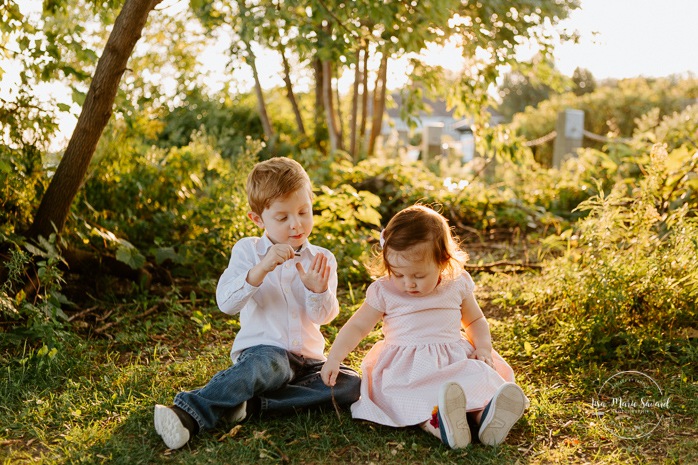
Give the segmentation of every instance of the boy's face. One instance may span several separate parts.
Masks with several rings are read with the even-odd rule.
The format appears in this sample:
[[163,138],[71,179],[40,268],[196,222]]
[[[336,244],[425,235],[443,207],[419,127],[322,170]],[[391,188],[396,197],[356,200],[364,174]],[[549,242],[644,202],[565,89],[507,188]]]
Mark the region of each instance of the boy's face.
[[311,233],[313,226],[313,220],[312,203],[309,192],[305,189],[299,189],[282,198],[272,201],[269,207],[264,210],[261,215],[249,211],[248,216],[258,227],[263,228],[273,244],[288,244],[296,250],[302,245]]

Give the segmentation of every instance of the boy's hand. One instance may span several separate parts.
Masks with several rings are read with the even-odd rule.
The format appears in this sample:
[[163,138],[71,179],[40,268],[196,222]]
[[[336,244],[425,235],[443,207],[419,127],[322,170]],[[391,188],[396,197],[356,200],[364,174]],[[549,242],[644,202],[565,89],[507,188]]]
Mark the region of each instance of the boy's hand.
[[494,369],[494,364],[491,350],[480,349],[476,349],[474,353],[470,357],[470,358],[482,361]]
[[328,359],[323,366],[320,373],[321,374],[321,378],[325,385],[331,387],[335,385],[337,377],[340,371],[340,362],[334,362]]
[[246,280],[250,285],[257,287],[261,285],[267,274],[273,271],[278,266],[295,256],[293,248],[287,244],[275,244],[269,248],[266,254],[257,265],[251,268],[247,275]]
[[330,273],[330,268],[327,257],[321,253],[317,253],[314,258],[308,270],[305,271],[301,263],[296,263],[296,267],[299,273],[301,281],[302,281],[306,288],[315,293],[322,293],[327,291]]
[[260,264],[265,272],[268,273],[272,272],[276,267],[282,264],[286,261],[294,257],[294,250],[289,244],[274,244],[268,251],[261,261]]

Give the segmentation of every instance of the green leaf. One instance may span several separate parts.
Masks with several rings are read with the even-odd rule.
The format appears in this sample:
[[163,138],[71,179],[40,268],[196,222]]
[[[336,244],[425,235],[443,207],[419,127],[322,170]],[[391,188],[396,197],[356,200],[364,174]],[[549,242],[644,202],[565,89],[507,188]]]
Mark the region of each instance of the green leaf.
[[362,207],[358,207],[356,211],[356,219],[365,223],[371,224],[380,227],[381,225],[381,216],[379,212],[372,208]]
[[138,269],[142,267],[145,263],[145,258],[136,248],[129,244],[124,241],[123,240],[116,252],[116,259],[126,264],[133,269]]
[[72,91],[72,101],[82,107],[84,103],[86,97],[86,93],[73,88]]
[[162,247],[155,249],[154,253],[156,262],[159,265],[166,261],[166,260],[170,260],[175,263],[181,263],[182,259],[180,255],[177,253],[173,247]]
[[524,344],[524,349],[526,353],[527,356],[530,356],[533,352],[533,348],[531,344],[527,341],[525,341]]

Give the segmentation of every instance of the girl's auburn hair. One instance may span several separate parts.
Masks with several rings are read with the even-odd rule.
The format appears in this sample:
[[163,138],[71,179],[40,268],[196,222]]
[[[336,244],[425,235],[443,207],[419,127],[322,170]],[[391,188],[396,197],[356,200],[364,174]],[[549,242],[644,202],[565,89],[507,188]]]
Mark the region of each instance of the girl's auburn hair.
[[461,275],[463,271],[463,266],[468,260],[468,254],[462,250],[445,217],[433,209],[421,204],[416,204],[400,211],[391,219],[382,233],[382,250],[377,250],[371,262],[368,266],[370,272],[377,276],[392,273],[387,251],[402,252],[408,251],[422,245],[427,254],[441,267],[443,278],[451,279]]

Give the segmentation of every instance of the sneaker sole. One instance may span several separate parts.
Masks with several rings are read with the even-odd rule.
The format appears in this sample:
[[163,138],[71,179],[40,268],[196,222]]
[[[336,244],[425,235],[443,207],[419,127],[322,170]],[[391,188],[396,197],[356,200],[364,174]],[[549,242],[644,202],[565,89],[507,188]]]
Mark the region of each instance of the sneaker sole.
[[467,419],[466,402],[466,398],[461,386],[454,382],[450,382],[442,385],[440,389],[438,408],[439,408],[439,416],[443,424],[443,430],[446,434],[446,439],[449,446],[454,449],[465,448],[470,444],[471,440],[470,428]]
[[519,386],[513,383],[506,383],[500,387],[498,391],[493,398],[486,418],[482,419],[479,436],[480,440],[483,444],[493,446],[498,445],[502,443],[513,426],[523,414],[525,407],[525,395]]
[[169,449],[178,449],[185,445],[190,440],[190,434],[188,430],[182,423],[176,413],[171,409],[163,405],[156,405],[154,411],[154,424],[156,432],[159,434]]

